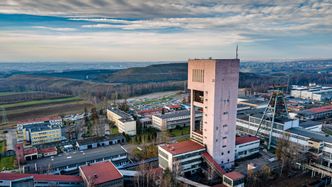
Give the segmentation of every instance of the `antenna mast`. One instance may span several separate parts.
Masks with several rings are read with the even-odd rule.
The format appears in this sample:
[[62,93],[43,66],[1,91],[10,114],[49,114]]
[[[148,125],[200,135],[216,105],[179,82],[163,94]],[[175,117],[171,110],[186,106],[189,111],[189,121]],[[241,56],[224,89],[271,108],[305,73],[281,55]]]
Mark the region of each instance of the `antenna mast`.
[[236,50],[236,59],[238,59],[238,45],[237,43]]

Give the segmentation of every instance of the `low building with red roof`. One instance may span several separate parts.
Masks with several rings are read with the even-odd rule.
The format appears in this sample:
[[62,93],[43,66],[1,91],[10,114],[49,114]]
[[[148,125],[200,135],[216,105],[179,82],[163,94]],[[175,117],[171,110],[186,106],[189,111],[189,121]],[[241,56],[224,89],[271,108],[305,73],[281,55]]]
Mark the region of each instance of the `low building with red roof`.
[[39,149],[38,152],[40,154],[44,157],[52,156],[57,155],[57,148],[55,147],[49,147],[47,148]]
[[245,176],[239,172],[233,171],[228,173],[227,173],[223,175],[223,184],[228,187],[244,187],[244,180]]
[[56,175],[36,174],[32,174],[10,173],[0,173],[0,184],[3,186],[13,186],[13,184],[20,186],[30,187],[37,186],[49,186],[70,187],[79,187],[83,186],[83,181],[81,177],[80,176],[62,175]]
[[96,187],[101,186],[118,187],[122,187],[123,185],[123,176],[113,164],[112,162],[107,161],[105,162],[101,162],[94,164],[84,166],[80,166],[79,169],[80,175],[83,179],[85,186],[92,186]]
[[24,159],[26,160],[30,160],[37,159],[38,157],[38,152],[37,148],[26,148],[28,149],[24,149],[23,153],[24,155]]
[[236,138],[235,157],[236,161],[238,159],[242,159],[259,153],[260,140],[258,137],[254,136],[237,136]]
[[180,172],[184,173],[189,172],[193,173],[197,171],[200,167],[200,165],[202,162],[202,154],[206,151],[205,147],[193,141],[189,140],[185,141],[171,144],[166,144],[158,146],[159,167],[165,169],[169,168],[171,171],[176,170],[181,170]]

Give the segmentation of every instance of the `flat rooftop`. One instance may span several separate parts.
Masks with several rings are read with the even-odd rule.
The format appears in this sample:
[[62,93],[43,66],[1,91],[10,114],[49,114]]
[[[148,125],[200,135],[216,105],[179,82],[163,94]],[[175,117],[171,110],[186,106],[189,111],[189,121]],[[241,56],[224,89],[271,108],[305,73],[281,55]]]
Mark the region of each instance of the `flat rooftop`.
[[46,131],[47,130],[60,129],[61,127],[61,125],[57,124],[51,124],[51,123],[47,121],[48,122],[38,123],[26,125],[24,127],[25,129],[29,129],[32,132]]
[[12,173],[0,173],[0,180],[16,180],[28,177],[32,177],[37,181],[49,181],[68,182],[83,182],[82,178],[80,176],[62,175],[55,175],[37,174],[30,174]]
[[107,109],[118,115],[122,117],[120,118],[133,118],[131,115],[117,108],[111,108]]
[[254,136],[237,136],[236,139],[236,145],[243,144],[251,142],[259,141],[260,139],[258,137]]
[[245,176],[239,172],[234,171],[224,174],[226,177],[232,179],[234,181],[244,178]]
[[313,140],[326,142],[331,143],[332,143],[332,136],[329,136],[329,135],[316,132],[312,131],[299,127],[294,127],[296,128],[291,128],[286,131],[303,136]]
[[53,168],[63,167],[68,165],[80,163],[107,157],[119,155],[128,153],[122,148],[122,146],[118,144],[117,144],[109,146],[101,147],[93,149],[89,149],[84,151],[76,151],[67,153],[63,153],[53,157],[49,157],[30,161],[26,164],[31,168],[34,168],[36,163],[38,168],[48,168],[49,165]]
[[322,124],[322,123],[318,121],[307,120],[305,121],[300,121],[299,126],[303,128],[307,128],[316,126]]
[[162,148],[173,155],[176,155],[191,152],[201,150],[205,150],[205,147],[193,141],[189,140],[185,141],[179,142],[178,143],[168,144],[160,146]]
[[93,184],[96,185],[101,184],[115,180],[121,179],[123,177],[122,175],[112,163],[108,161],[104,162],[102,162],[84,166],[80,167],[82,172],[88,180],[89,179],[93,179]]
[[102,137],[92,137],[81,140],[77,140],[77,143],[80,145],[84,145],[96,143],[107,141],[111,141],[117,139],[121,139],[125,137],[121,134],[113,134],[115,135],[111,135]]
[[154,115],[162,119],[166,119],[176,117],[182,116],[186,116],[190,117],[190,111],[186,110],[182,110],[180,111],[176,111],[163,114]]

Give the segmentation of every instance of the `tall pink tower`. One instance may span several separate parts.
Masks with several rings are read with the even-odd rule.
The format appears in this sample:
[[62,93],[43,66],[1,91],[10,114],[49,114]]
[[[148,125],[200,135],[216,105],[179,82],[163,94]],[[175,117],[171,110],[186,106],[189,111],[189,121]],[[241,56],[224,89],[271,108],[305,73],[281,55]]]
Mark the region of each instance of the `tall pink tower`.
[[[237,101],[239,77],[239,66],[240,62],[236,54],[236,59],[190,59],[188,62],[188,88],[191,92],[191,139],[201,144],[206,146],[208,152],[214,159],[218,163],[227,168],[233,166],[235,157],[235,147],[236,125]],[[195,112],[199,111],[203,112],[203,119],[199,121],[195,121]]]

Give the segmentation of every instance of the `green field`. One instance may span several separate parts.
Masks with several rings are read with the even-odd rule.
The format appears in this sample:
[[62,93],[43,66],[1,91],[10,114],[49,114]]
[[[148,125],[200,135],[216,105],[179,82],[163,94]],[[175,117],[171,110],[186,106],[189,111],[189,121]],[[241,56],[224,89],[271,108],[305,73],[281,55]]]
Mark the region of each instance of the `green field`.
[[4,157],[0,158],[0,171],[3,170],[8,170],[15,169],[15,157],[13,156],[9,156],[11,157]]
[[21,102],[17,103],[9,104],[0,105],[0,107],[9,108],[17,107],[28,106],[38,105],[45,104],[49,104],[63,102],[78,101],[82,100],[78,97],[67,97],[65,98],[53,99],[39,100],[31,101]]
[[31,91],[27,92],[0,92],[0,96],[14,95],[17,94],[31,93],[34,93],[34,91]]
[[111,127],[111,134],[119,134],[118,129],[115,125],[112,129]]

